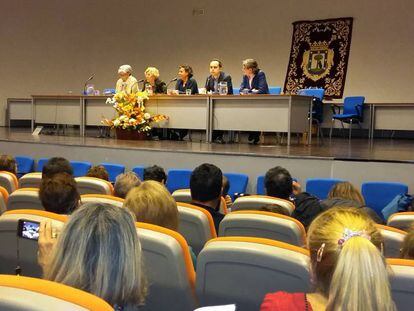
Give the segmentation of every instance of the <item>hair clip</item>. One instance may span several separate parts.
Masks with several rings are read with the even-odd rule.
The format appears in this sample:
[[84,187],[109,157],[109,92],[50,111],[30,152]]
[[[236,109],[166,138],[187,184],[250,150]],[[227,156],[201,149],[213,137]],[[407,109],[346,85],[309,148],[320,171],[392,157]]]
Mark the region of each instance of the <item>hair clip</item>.
[[342,247],[344,243],[350,239],[351,238],[356,236],[365,238],[369,240],[371,240],[371,238],[364,230],[360,231],[354,231],[350,229],[346,228],[345,229],[343,235],[343,237],[338,240],[338,245]]
[[322,243],[321,247],[318,249],[317,254],[317,262],[321,262],[324,250],[324,249],[326,245],[325,243]]

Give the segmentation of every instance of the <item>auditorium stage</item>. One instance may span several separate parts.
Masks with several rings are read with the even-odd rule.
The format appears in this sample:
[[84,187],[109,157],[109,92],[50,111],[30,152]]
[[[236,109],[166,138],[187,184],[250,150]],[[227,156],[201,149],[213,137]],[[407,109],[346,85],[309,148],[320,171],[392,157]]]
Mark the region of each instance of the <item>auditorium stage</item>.
[[197,141],[189,142],[163,141],[125,141],[108,138],[82,137],[75,135],[62,136],[52,135],[32,136],[30,130],[22,128],[15,128],[9,129],[3,126],[0,130],[0,152],[15,155],[28,155],[37,159],[42,157],[63,156],[71,160],[80,160],[89,161],[95,164],[102,162],[124,163],[128,168],[138,165],[147,165],[158,164],[167,169],[172,168],[193,168],[203,162],[210,162],[219,166],[226,172],[240,172],[248,174],[250,178],[249,187],[251,193],[255,191],[255,179],[269,168],[278,165],[284,166],[291,170],[292,174],[302,182],[307,178],[314,177],[336,177],[345,179],[359,184],[366,180],[383,180],[402,181],[408,183],[414,191],[414,180],[412,176],[414,171],[414,140],[388,139],[375,139],[370,143],[369,139],[354,138],[350,141],[343,138],[325,138],[323,143],[314,138],[311,145],[297,144],[294,138],[290,147],[285,145],[212,144]]

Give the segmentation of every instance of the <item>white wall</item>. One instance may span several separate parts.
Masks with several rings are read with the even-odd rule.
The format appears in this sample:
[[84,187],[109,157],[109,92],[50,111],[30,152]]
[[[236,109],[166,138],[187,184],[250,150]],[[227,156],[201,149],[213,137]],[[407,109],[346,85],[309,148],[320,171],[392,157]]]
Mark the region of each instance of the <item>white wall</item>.
[[[233,75],[236,85],[241,81],[241,60],[248,57],[256,58],[267,75],[270,85],[283,85],[289,56],[292,31],[291,22],[306,19],[319,19],[354,16],[354,26],[345,95],[364,94],[369,102],[414,102],[412,69],[414,65],[414,24],[412,20],[414,2],[409,0],[367,0],[363,1],[319,0],[310,1],[240,0],[173,0],[169,1],[111,0],[92,1],[88,0],[0,0],[0,125],[4,124],[4,111],[7,97],[28,97],[32,94],[45,94],[75,92],[80,91],[86,78],[95,73],[94,84],[100,89],[113,86],[116,79],[116,70],[120,64],[129,63],[135,68],[138,78],[148,65],[158,66],[165,81],[173,77],[180,63],[188,63],[193,66],[196,78],[202,85],[208,72],[208,63],[211,58],[218,57],[224,62],[225,70]],[[192,8],[205,8],[205,16],[192,16]]]

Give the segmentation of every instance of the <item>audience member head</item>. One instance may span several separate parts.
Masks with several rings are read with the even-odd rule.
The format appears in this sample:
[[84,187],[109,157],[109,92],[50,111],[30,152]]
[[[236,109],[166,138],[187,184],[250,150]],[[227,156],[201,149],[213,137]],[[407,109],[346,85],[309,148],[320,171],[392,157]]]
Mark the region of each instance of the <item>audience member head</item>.
[[225,197],[227,196],[230,188],[230,183],[228,179],[225,175],[223,175],[222,182],[222,196]]
[[72,176],[64,172],[55,174],[52,178],[48,178],[42,179],[39,191],[39,197],[45,210],[51,212],[59,214],[70,214],[78,207],[80,200],[80,195],[77,188],[76,182]]
[[154,165],[144,169],[144,181],[149,180],[154,180],[159,182],[163,184],[166,184],[167,177],[165,172],[163,168],[159,166],[155,165]]
[[293,190],[292,182],[292,178],[288,170],[282,167],[278,166],[267,171],[264,180],[265,187],[267,196],[270,196],[288,200]]
[[114,186],[114,195],[121,198],[125,199],[129,191],[133,188],[140,185],[141,182],[138,176],[133,172],[126,172],[128,173],[121,174],[117,176]]
[[55,174],[64,172],[68,174],[73,176],[73,170],[68,160],[62,157],[54,157],[49,159],[47,163],[43,166],[42,173],[42,178],[51,178]]
[[176,202],[164,185],[156,181],[149,180],[141,183],[141,185],[132,189],[128,194],[124,203],[124,207],[125,207],[135,214],[137,221],[153,224],[167,228],[176,231],[178,230],[178,211]]
[[191,66],[187,65],[180,65],[179,68],[178,75],[180,79],[185,80],[191,78],[193,75],[193,70]]
[[191,197],[194,202],[198,202],[202,203],[216,207],[221,197],[222,189],[223,175],[221,171],[216,165],[206,163],[201,165],[194,169],[191,175],[190,182]]
[[321,214],[311,223],[308,233],[308,245],[311,256],[311,269],[317,291],[328,299],[326,310],[396,310],[391,295],[386,264],[380,250],[382,246],[382,238],[373,221],[357,209],[340,207],[331,209]]
[[109,175],[107,171],[104,166],[98,165],[100,166],[94,166],[89,169],[86,175],[88,177],[93,177],[105,180],[105,181],[109,181]]
[[354,201],[362,206],[365,205],[365,201],[361,193],[349,182],[339,182],[333,186],[328,195],[329,200],[330,199],[335,198],[340,198]]
[[405,238],[401,249],[401,258],[408,259],[414,259],[414,226],[412,226]]
[[15,158],[9,155],[1,155],[0,158],[0,171],[6,171],[12,173],[16,175],[17,173],[17,166]]
[[257,74],[260,70],[258,66],[258,64],[256,60],[252,59],[245,59],[242,64],[243,64],[243,70],[245,75],[249,75],[248,76]]
[[134,218],[130,211],[107,204],[101,203],[89,203],[82,206],[72,214],[59,237],[50,262],[44,269],[45,278],[57,282],[89,292],[103,299],[113,306],[121,306],[125,310],[135,310],[143,301],[146,289],[141,263],[142,252],[134,222]]

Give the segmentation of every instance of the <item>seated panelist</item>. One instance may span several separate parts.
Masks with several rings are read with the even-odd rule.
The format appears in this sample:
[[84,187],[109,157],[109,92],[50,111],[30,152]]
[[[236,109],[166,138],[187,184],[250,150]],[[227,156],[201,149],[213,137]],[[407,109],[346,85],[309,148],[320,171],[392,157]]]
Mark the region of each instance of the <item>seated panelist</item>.
[[268,85],[266,79],[265,73],[259,69],[257,61],[253,59],[247,59],[243,61],[243,70],[244,74],[240,88],[240,94],[244,94],[248,93],[253,94],[269,94],[269,90]]
[[191,90],[191,94],[198,94],[198,86],[196,81],[193,77],[193,71],[190,65],[181,65],[179,68],[178,75],[179,79],[178,79],[176,84],[175,89],[178,90],[179,94],[186,94],[186,90]]
[[118,74],[119,78],[116,84],[116,92],[122,92],[122,91],[129,94],[138,92],[138,82],[136,78],[132,76],[132,67],[129,65],[121,65],[118,70]]
[[145,79],[143,84],[142,91],[146,90],[149,86],[152,90],[152,94],[164,94],[168,91],[167,90],[165,82],[161,81],[159,78],[159,71],[157,68],[153,67],[149,67],[145,70],[144,75],[145,73]]
[[215,93],[219,93],[219,84],[222,82],[227,82],[228,94],[233,94],[233,92],[232,79],[230,75],[226,75],[222,70],[222,63],[221,61],[217,59],[213,59],[210,63],[210,75],[208,76],[206,80],[205,87],[207,92]]

